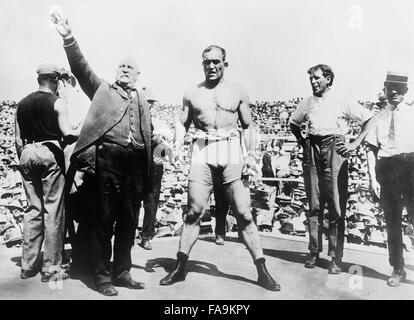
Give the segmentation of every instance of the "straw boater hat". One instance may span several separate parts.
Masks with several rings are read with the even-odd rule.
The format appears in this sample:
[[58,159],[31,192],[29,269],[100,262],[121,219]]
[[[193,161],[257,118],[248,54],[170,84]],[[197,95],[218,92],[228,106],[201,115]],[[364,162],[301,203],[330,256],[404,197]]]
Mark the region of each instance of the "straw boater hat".
[[406,85],[408,81],[408,74],[399,72],[391,71],[390,70],[387,74],[386,78],[385,83],[393,83]]
[[5,233],[3,239],[3,244],[7,246],[8,248],[14,245],[19,244],[22,242],[23,238],[20,228],[16,227],[15,227],[8,229]]

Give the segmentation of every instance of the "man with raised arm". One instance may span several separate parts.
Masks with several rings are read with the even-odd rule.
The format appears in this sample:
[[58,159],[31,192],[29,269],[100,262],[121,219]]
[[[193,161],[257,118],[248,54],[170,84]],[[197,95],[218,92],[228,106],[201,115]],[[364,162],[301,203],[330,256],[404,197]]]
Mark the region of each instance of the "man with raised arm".
[[[96,187],[91,197],[96,207],[91,214],[90,231],[91,260],[95,284],[99,293],[108,296],[113,296],[119,294],[113,285],[134,289],[143,289],[145,284],[133,280],[130,273],[131,265],[131,249],[134,243],[135,233],[138,224],[139,204],[144,198],[149,174],[150,163],[152,158],[151,148],[153,143],[151,119],[148,105],[143,96],[134,87],[140,73],[136,60],[130,56],[122,58],[118,63],[115,74],[115,82],[111,84],[99,78],[91,68],[83,55],[68,23],[61,15],[55,12],[51,17],[64,41],[64,46],[71,69],[82,89],[92,102],[82,128],[70,161],[76,169],[88,172]],[[110,261],[112,249],[111,240],[113,234],[115,235],[112,273],[110,266]]]
[[[189,210],[184,214],[184,225],[179,245],[176,264],[173,270],[160,281],[160,285],[169,285],[185,279],[185,267],[191,250],[197,239],[200,229],[200,222],[204,214],[215,180],[223,184],[226,196],[231,206],[238,223],[240,234],[252,257],[257,268],[259,285],[269,290],[280,291],[280,285],[271,277],[266,268],[257,228],[253,220],[250,208],[250,193],[248,179],[244,178],[256,169],[255,148],[255,131],[249,108],[248,94],[242,86],[224,78],[224,71],[228,65],[225,49],[214,45],[206,48],[202,54],[202,63],[205,75],[205,81],[188,89],[184,94],[181,120],[186,132],[193,122],[196,132],[193,140],[191,169],[189,174],[188,197]],[[239,122],[243,131],[246,151],[243,151],[241,132],[238,127]],[[178,149],[183,139],[183,135],[176,134]]]

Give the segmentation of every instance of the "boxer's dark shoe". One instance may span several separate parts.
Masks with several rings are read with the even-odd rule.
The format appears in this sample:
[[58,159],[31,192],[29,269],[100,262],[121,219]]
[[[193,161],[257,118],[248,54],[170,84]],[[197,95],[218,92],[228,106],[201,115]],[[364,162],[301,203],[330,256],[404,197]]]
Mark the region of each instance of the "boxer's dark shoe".
[[178,261],[177,262],[173,270],[165,277],[160,281],[160,285],[167,286],[167,285],[171,285],[177,282],[184,281],[186,276],[185,273],[185,265],[184,265]]
[[265,259],[264,258],[260,258],[254,261],[256,266],[258,274],[258,278],[257,283],[262,287],[268,290],[273,291],[280,291],[281,289],[280,284],[275,281],[272,277],[267,270],[265,263]]
[[160,285],[167,286],[167,285],[171,285],[177,282],[184,281],[186,276],[185,269],[186,264],[188,260],[188,255],[185,254],[181,252],[177,252],[177,260],[175,265],[172,271],[165,277],[160,281]]

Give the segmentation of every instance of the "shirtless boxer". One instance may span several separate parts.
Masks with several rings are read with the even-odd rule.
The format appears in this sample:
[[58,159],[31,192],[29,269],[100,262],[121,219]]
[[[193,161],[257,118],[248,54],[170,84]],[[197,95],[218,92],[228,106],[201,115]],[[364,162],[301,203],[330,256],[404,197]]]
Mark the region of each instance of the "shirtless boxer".
[[[266,268],[257,228],[253,221],[250,209],[250,193],[248,179],[242,179],[242,173],[247,174],[256,167],[255,152],[255,132],[250,113],[248,95],[244,87],[223,78],[224,70],[228,65],[225,50],[217,46],[209,46],[204,50],[202,55],[205,80],[196,86],[190,88],[185,92],[183,100],[183,108],[180,120],[186,132],[193,121],[196,131],[192,147],[192,163],[189,177],[188,194],[189,209],[184,216],[184,225],[179,245],[176,264],[173,270],[160,281],[160,285],[169,285],[185,279],[185,266],[190,252],[197,239],[200,229],[200,222],[204,214],[207,203],[213,189],[213,182],[219,181],[223,184],[226,196],[232,208],[240,229],[239,234],[247,247],[257,268],[258,276],[257,284],[269,290],[280,291],[280,285],[271,277]],[[238,128],[238,120],[240,122],[244,137],[247,154],[243,151],[240,132]],[[176,144],[178,149],[183,142],[183,135],[176,133]]]

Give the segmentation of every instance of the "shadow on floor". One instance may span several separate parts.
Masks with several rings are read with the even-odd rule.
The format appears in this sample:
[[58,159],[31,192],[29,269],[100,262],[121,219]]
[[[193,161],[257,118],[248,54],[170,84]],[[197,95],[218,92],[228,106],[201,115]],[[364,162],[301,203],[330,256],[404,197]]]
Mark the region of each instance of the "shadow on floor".
[[[307,256],[307,252],[300,252],[280,250],[271,249],[263,248],[264,255],[269,256],[291,262],[300,264],[304,264]],[[363,276],[366,277],[381,280],[385,282],[390,275],[383,274],[369,267],[362,265],[357,265],[358,266],[362,267]],[[328,269],[329,260],[322,258],[320,258],[316,266],[324,269]],[[356,265],[356,264],[349,263],[344,261],[341,266],[344,271],[348,272],[356,269],[350,268]],[[209,236],[198,239],[200,240],[215,243],[215,236]],[[234,237],[226,237],[225,242],[234,242],[241,243],[238,238]],[[405,279],[404,283],[414,285],[414,281]],[[406,268],[414,271],[414,266],[408,265],[407,264]]]
[[[233,280],[243,281],[252,284],[256,284],[256,281],[251,280],[244,277],[222,272],[213,264],[201,261],[192,260],[190,259],[187,263],[186,269],[187,273],[192,272],[201,273],[211,275],[217,277],[221,277]],[[155,272],[154,268],[161,267],[165,270],[166,274],[170,272],[174,267],[176,260],[171,258],[155,258],[147,261],[145,268],[146,272]]]

